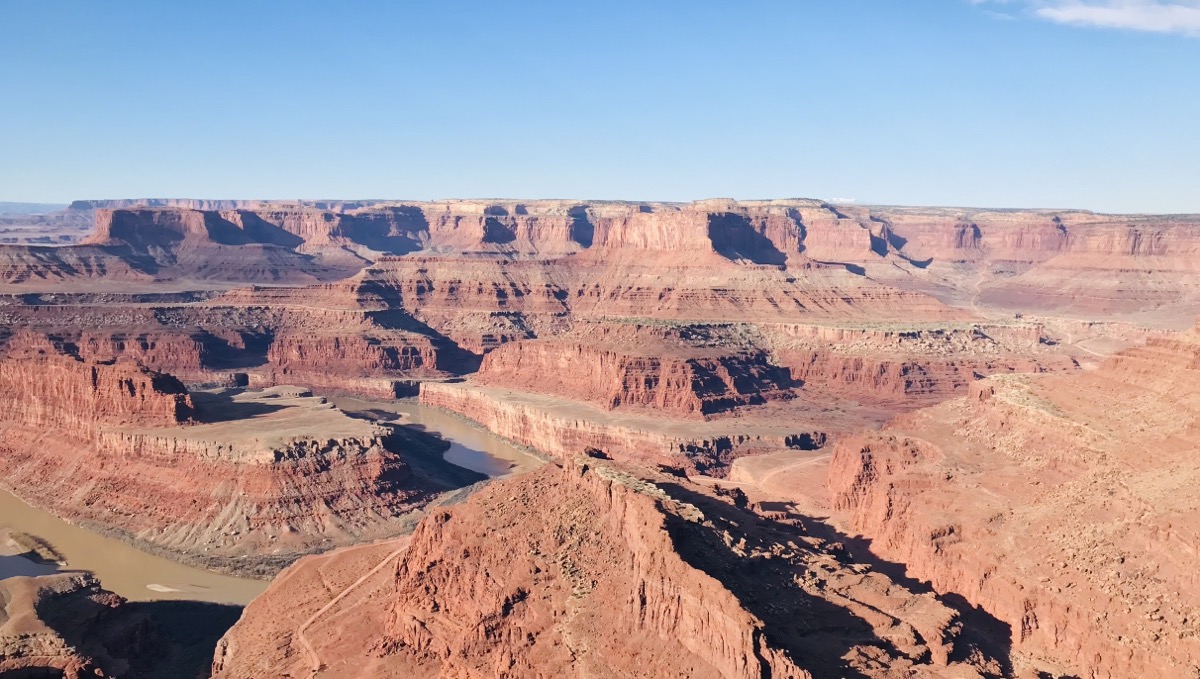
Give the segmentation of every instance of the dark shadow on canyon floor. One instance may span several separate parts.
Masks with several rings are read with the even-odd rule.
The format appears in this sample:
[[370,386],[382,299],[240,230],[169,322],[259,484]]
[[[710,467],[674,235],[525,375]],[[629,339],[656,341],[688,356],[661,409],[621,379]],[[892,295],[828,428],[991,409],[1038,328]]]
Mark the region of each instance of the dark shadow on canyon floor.
[[[855,562],[869,565],[874,570],[887,576],[894,582],[915,593],[932,593],[945,605],[958,612],[963,627],[950,660],[964,661],[974,648],[999,662],[1005,676],[1011,675],[1012,627],[981,607],[974,605],[957,593],[937,593],[929,583],[919,580],[909,575],[905,564],[887,560],[874,553],[871,548],[872,540],[847,535],[823,520],[793,513],[803,523],[810,534],[844,546],[850,558]],[[787,505],[787,512],[793,509],[789,503],[781,503]]]
[[[869,543],[848,537],[822,521],[793,512],[790,504],[779,503],[778,509],[787,508],[788,522],[781,522],[741,508],[735,497],[733,505],[672,483],[657,484],[675,499],[698,507],[712,526],[704,527],[668,513],[667,527],[683,560],[723,583],[738,599],[746,609],[765,622],[764,634],[772,645],[786,649],[798,663],[818,676],[863,677],[843,659],[857,645],[873,646],[891,653],[898,653],[891,642],[876,635],[871,625],[848,609],[811,594],[796,585],[797,565],[784,559],[748,559],[735,556],[723,541],[722,532],[729,531],[735,542],[744,537],[746,550],[808,535],[825,540],[838,554],[838,561],[869,565],[872,569],[889,577],[895,584],[915,594],[934,592],[930,586],[906,575],[903,565],[888,562],[870,553]],[[1011,673],[1011,627],[958,595],[934,595],[945,605],[959,613],[963,626],[950,659],[964,662],[974,651],[999,662],[1006,677]]]
[[218,392],[195,391],[191,395],[196,408],[196,420],[205,423],[209,423],[244,420],[260,415],[276,412],[287,406],[258,402],[240,402],[233,399],[240,391],[226,391]]
[[209,676],[215,648],[222,635],[231,628],[241,615],[242,607],[238,606],[191,601],[154,601],[150,602],[129,602],[127,606],[145,615],[150,622],[152,646],[138,663],[139,676],[145,679],[189,679]]
[[[116,607],[90,596],[86,589],[61,597],[48,597],[36,603],[38,616],[83,656],[93,658],[103,667],[118,667],[125,661],[129,661],[130,675],[145,679],[195,679],[208,677],[217,640],[241,617],[241,606],[193,601],[164,601],[128,602]],[[53,676],[53,669],[49,675],[31,674],[27,676]]]
[[453,490],[488,480],[488,476],[445,461],[444,454],[451,446],[451,442],[437,434],[429,432],[422,425],[391,425],[392,433],[384,441],[385,447],[401,456],[413,473],[440,486],[445,490]]
[[875,646],[895,655],[893,644],[876,636],[871,625],[845,608],[811,594],[795,584],[798,568],[794,563],[781,559],[748,559],[735,556],[721,538],[723,530],[732,533],[734,541],[745,537],[747,550],[794,530],[673,483],[659,483],[660,487],[676,500],[688,503],[700,509],[711,527],[693,523],[667,512],[667,529],[681,558],[688,564],[720,581],[746,609],[764,622],[764,635],[771,646],[786,649],[794,661],[817,676],[860,678],[867,676],[850,666],[843,658],[856,645]]

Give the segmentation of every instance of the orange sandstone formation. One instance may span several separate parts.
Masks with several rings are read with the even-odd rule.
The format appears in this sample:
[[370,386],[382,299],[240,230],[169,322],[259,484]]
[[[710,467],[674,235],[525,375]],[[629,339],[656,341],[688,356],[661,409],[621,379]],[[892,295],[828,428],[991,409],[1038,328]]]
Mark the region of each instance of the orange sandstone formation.
[[[462,481],[439,466],[440,448],[414,431],[350,418],[302,387],[388,399],[420,391],[420,402],[462,415],[565,465],[487,489],[465,506],[434,514],[411,539],[360,546],[301,561],[251,610],[216,655],[219,676],[265,676],[280,668],[304,676],[556,676],[587,668],[613,676],[964,676],[1031,673],[1180,676],[1196,665],[1188,555],[1196,522],[1189,493],[1196,338],[1166,332],[1200,311],[1200,217],[1116,216],[1069,211],[838,206],[814,200],[738,201],[717,199],[686,204],[585,201],[85,201],[71,209],[94,218],[93,234],[74,246],[0,244],[0,479],[31,501],[83,524],[212,567],[265,573],[309,552],[398,534],[438,492]],[[780,504],[751,506],[733,492],[799,494],[817,485],[827,440],[836,444],[830,480],[832,522],[870,539],[867,546],[954,601],[959,597],[1008,625],[1013,649],[974,647],[974,618],[849,560],[829,531]],[[720,498],[655,468],[722,476],[740,459]],[[573,460],[584,451],[611,458],[582,473]],[[1148,338],[1148,345],[1104,361],[1106,355]],[[863,433],[904,412],[882,434]],[[269,387],[245,393],[212,385]]]
[[748,405],[793,397],[793,381],[787,369],[772,365],[769,356],[747,340],[734,347],[736,340],[721,328],[678,328],[585,324],[576,332],[543,340],[519,342],[500,347],[485,357],[476,378],[477,383],[578,399],[608,410],[625,409],[655,412],[672,417],[702,417]]
[[[0,246],[0,282],[21,288],[72,285],[71,280],[146,286],[158,281],[186,281],[290,283],[343,278],[392,256],[420,253],[426,264],[448,258],[455,268],[471,267],[461,257],[552,263],[583,274],[589,283],[565,286],[577,312],[596,307],[629,315],[666,314],[689,317],[736,303],[757,314],[789,314],[860,309],[889,314],[888,300],[910,305],[918,300],[894,289],[925,291],[962,306],[1053,310],[1098,316],[1112,313],[1139,314],[1162,323],[1176,322],[1200,297],[1195,261],[1197,216],[1114,216],[1072,211],[836,206],[811,199],[764,201],[709,200],[688,204],[558,201],[323,202],[215,201],[93,201],[79,206],[94,211],[95,232],[79,246]],[[672,280],[679,270],[720,267],[731,261],[743,265],[726,290],[695,289],[695,279]],[[791,279],[809,279],[801,292],[790,291]],[[430,277],[450,282],[458,277],[433,271]]]
[[973,385],[969,396],[898,418],[885,431],[839,442],[830,471],[830,490],[835,507],[848,513],[853,530],[871,539],[871,550],[890,560],[904,563],[913,576],[930,581],[938,591],[956,593],[1008,623],[1017,664],[1038,659],[1064,673],[1093,677],[1188,676],[1200,665],[1200,642],[1195,631],[1197,596],[1193,548],[1197,535],[1194,453],[1200,440],[1194,394],[1200,387],[1200,336],[1191,331],[1113,356],[1094,371],[1072,376],[996,376]]
[[[928,594],[916,594],[865,567],[842,563],[836,546],[802,534],[802,518],[767,520],[675,478],[651,475],[652,482],[606,462],[573,461],[488,486],[461,505],[431,514],[409,539],[306,558],[284,573],[217,646],[213,676],[225,679],[280,675],[386,677],[429,676],[537,678],[565,676],[741,678],[853,675],[864,676],[974,677],[994,662],[975,652],[974,667],[959,662],[958,615]],[[316,577],[336,585],[331,589],[312,586]]]
[[147,653],[152,643],[151,626],[145,615],[128,609],[120,597],[102,589],[95,579],[85,574],[59,574],[37,577],[16,577],[0,580],[0,677],[60,677],[64,679],[118,678],[136,675],[130,660]]
[[439,469],[439,448],[418,435],[348,417],[306,391],[279,389],[258,395],[226,392],[190,394],[176,379],[124,362],[102,364],[31,346],[0,359],[0,465],[5,487],[36,504],[87,526],[122,537],[142,547],[220,569],[254,573],[271,572],[302,553],[365,538],[391,535],[408,525],[406,516],[451,486],[438,472],[416,474],[400,453],[431,458],[423,469]]

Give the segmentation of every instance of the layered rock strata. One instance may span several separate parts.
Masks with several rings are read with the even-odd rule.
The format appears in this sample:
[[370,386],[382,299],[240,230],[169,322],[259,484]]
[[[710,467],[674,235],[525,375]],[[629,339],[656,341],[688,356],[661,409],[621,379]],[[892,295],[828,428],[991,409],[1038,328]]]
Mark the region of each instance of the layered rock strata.
[[[768,521],[668,476],[649,480],[595,460],[556,466],[489,486],[462,504],[432,515],[405,541],[308,558],[295,565],[255,602],[217,647],[213,676],[229,679],[284,673],[293,675],[383,677],[428,676],[540,678],[564,676],[749,678],[753,677],[868,676],[974,676],[990,662],[980,655],[974,668],[956,661],[958,615],[927,594],[914,594],[876,572],[842,563],[833,545],[795,533],[801,520]],[[314,578],[338,583],[315,602],[296,593],[313,591]]]
[[652,415],[614,415],[581,402],[566,401],[552,396],[458,383],[425,382],[421,385],[419,399],[423,405],[444,409],[478,423],[494,434],[559,459],[568,459],[594,448],[617,459],[669,465],[720,475],[735,457],[786,448],[811,449],[823,446],[829,436],[815,418],[782,424],[777,421],[739,422],[735,424],[679,422]]
[[151,644],[150,623],[144,615],[127,609],[120,597],[102,589],[96,580],[85,574],[62,574],[34,577],[16,577],[0,580],[0,677],[60,677],[64,679],[104,678],[113,679],[135,675],[131,660],[149,651]]
[[871,551],[905,564],[912,575],[931,582],[938,591],[956,593],[1008,624],[1014,649],[1029,659],[1040,659],[1064,673],[1095,677],[1186,676],[1200,666],[1200,645],[1195,628],[1196,591],[1192,545],[1197,543],[1194,451],[1200,443],[1195,394],[1200,390],[1200,335],[1190,332],[1117,354],[1096,370],[1068,377],[993,377],[973,385],[969,396],[898,418],[882,432],[845,440],[837,446],[830,472],[830,491],[835,508],[848,513],[851,529],[871,539]]
[[69,431],[73,437],[84,439],[94,436],[102,425],[133,426],[171,426],[188,422],[194,413],[194,405],[185,387],[172,376],[151,371],[131,362],[110,363],[86,361],[75,356],[60,353],[49,343],[40,344],[37,337],[27,336],[0,361],[0,408],[5,419],[32,428]]
[[305,390],[277,389],[259,393],[218,392],[189,394],[176,379],[128,363],[104,364],[32,349],[25,355],[9,355],[0,361],[0,465],[5,487],[36,505],[100,531],[120,536],[139,546],[223,570],[258,574],[270,572],[302,553],[360,539],[391,535],[411,525],[407,515],[450,487],[445,478],[416,474],[399,452],[430,459],[423,469],[437,469],[441,459],[438,444],[417,434],[348,417]]
[[[425,269],[449,255],[450,268],[465,268],[462,256],[548,262],[583,274],[587,283],[564,281],[577,311],[697,318],[737,305],[758,315],[870,308],[887,314],[897,304],[921,304],[920,297],[894,289],[925,291],[960,305],[1053,310],[1095,316],[1121,312],[1172,324],[1200,301],[1195,255],[1200,243],[1194,236],[1200,217],[1183,215],[1100,215],[1081,211],[995,210],[837,206],[813,200],[707,201],[686,204],[556,201],[323,202],[217,201],[122,201],[79,205],[94,214],[95,229],[84,245],[62,247],[0,246],[0,281],[12,286],[67,285],[72,281],[120,281],[133,285],[165,281],[296,283],[343,278],[392,256],[420,253]],[[731,285],[695,290],[696,279],[673,281],[680,270],[726,266],[737,262],[741,274],[725,277]],[[791,279],[808,279],[802,291],[788,291]],[[450,284],[459,276],[434,275]]]
[[[403,310],[340,308],[335,302],[306,298],[307,305],[263,291],[245,290],[208,301],[155,304],[95,301],[57,304],[12,304],[0,307],[0,321],[43,336],[61,349],[93,361],[128,359],[198,384],[235,384],[234,374],[245,373],[254,385],[303,383],[339,391],[357,391],[390,398],[396,394],[396,385],[417,378],[443,377],[475,367],[478,362],[446,339],[425,328]],[[0,331],[0,346],[11,343]]]
[[606,410],[627,410],[660,413],[670,417],[701,418],[745,406],[792,398],[794,382],[788,370],[772,364],[768,355],[747,342],[744,347],[732,347],[719,340],[710,342],[701,337],[681,337],[685,334],[704,335],[706,329],[676,331],[640,325],[606,325],[588,324],[573,333],[544,340],[516,342],[497,349],[486,355],[474,380],[479,384],[560,396],[584,401]]
[[842,395],[860,402],[873,403],[908,410],[966,393],[971,382],[996,373],[1070,372],[1079,368],[1077,361],[1047,340],[1040,324],[1014,324],[1006,325],[975,323],[948,324],[914,323],[855,326],[784,324],[758,326],[775,360],[809,389]]

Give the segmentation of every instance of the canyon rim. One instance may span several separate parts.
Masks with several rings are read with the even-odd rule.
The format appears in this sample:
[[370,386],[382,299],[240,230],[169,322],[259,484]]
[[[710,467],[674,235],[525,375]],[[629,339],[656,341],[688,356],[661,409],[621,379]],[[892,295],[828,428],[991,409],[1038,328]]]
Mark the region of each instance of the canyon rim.
[[[93,223],[73,244],[2,244],[0,461],[4,490],[85,530],[174,562],[270,583],[242,610],[213,603],[190,614],[215,621],[200,640],[179,632],[188,587],[161,583],[109,593],[103,579],[55,573],[53,546],[21,526],[9,526],[9,558],[48,566],[8,577],[0,668],[14,676],[167,676],[178,669],[220,677],[801,677],[1184,676],[1198,665],[1193,586],[1195,410],[1188,394],[1200,365],[1193,314],[1200,305],[1200,217],[1045,211],[846,207],[815,200],[690,202],[478,201],[335,203],[128,200],[79,202],[44,219]],[[450,421],[465,431],[488,474],[453,463]],[[159,610],[165,591],[180,603]]]
[[177,2],[0,2],[0,679],[1200,679],[1200,43],[1200,0],[947,0],[936,2],[635,1],[579,2]]

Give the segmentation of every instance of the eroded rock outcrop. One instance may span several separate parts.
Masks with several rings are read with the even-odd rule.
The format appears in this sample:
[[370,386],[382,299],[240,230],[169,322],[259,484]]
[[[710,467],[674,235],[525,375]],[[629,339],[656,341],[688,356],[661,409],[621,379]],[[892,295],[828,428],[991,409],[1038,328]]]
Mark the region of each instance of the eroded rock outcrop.
[[[256,574],[269,573],[303,553],[359,539],[391,535],[408,525],[406,517],[455,482],[434,472],[441,466],[438,443],[419,434],[348,417],[306,390],[277,389],[253,393],[222,391],[190,394],[176,379],[126,362],[111,364],[90,362],[31,344],[0,359],[0,466],[6,487],[31,502],[89,527],[124,538],[141,547],[220,569]],[[400,452],[429,459],[417,475]]]
[[569,459],[591,449],[602,450],[617,459],[669,465],[720,475],[736,457],[767,451],[791,448],[810,449],[824,445],[828,434],[819,427],[830,422],[807,421],[697,422],[669,420],[653,414],[639,415],[612,414],[579,401],[567,401],[553,396],[459,383],[426,382],[421,385],[419,399],[422,404],[446,410],[478,423],[497,435],[559,459]]
[[794,397],[793,380],[788,370],[772,364],[768,354],[747,341],[740,347],[710,336],[724,333],[689,328],[675,329],[636,325],[585,324],[572,333],[544,340],[516,342],[498,348],[486,356],[475,379],[480,384],[566,397],[594,404],[606,410],[651,411],[673,417],[701,418],[745,406]]
[[170,426],[187,422],[194,415],[194,405],[184,385],[170,375],[153,372],[131,362],[106,363],[85,361],[75,356],[59,353],[53,345],[32,334],[21,338],[0,363],[0,407],[4,418],[30,428],[59,429],[80,440],[91,439],[101,426]]
[[[200,300],[149,305],[121,298],[97,301],[83,294],[55,296],[54,303],[0,305],[0,323],[38,333],[60,349],[94,361],[130,360],[195,384],[235,385],[249,383],[259,386],[300,383],[335,391],[351,391],[385,397],[395,397],[398,385],[415,378],[441,377],[473,369],[479,361],[402,311],[377,307],[357,308],[315,293],[299,296],[290,288],[246,288]],[[0,348],[10,341],[0,329]]]
[[1071,376],[995,377],[974,384],[969,396],[898,418],[883,432],[845,440],[837,446],[830,473],[830,490],[835,507],[849,513],[852,529],[871,539],[871,549],[889,560],[904,562],[912,575],[930,581],[938,591],[957,593],[1003,620],[1010,627],[1016,669],[1041,661],[1060,672],[1094,677],[1187,676],[1200,666],[1200,648],[1194,618],[1198,589],[1192,564],[1197,540],[1194,486],[1197,474],[1191,459],[1200,441],[1195,394],[1200,387],[1200,336],[1191,331],[1113,356],[1094,371]]
[[[488,486],[461,505],[431,514],[408,540],[309,558],[295,565],[255,602],[217,647],[213,676],[229,679],[259,676],[264,672],[371,677],[431,676],[536,678],[565,676],[738,678],[831,676],[848,673],[858,676],[975,676],[988,661],[971,668],[952,659],[959,625],[956,613],[927,594],[915,594],[864,567],[842,564],[833,545],[803,535],[801,520],[767,521],[676,478],[652,476],[653,482],[605,462],[571,462]],[[309,590],[315,575],[338,584],[315,602],[295,595]]]
[[759,326],[776,360],[808,389],[843,395],[860,402],[875,403],[905,410],[928,405],[966,392],[972,382],[992,374],[1057,372],[1077,370],[1076,360],[1045,344],[1041,326],[1033,324],[948,324],[916,323],[854,327],[789,324]]
[[[1166,324],[1195,308],[1200,295],[1194,258],[1196,216],[1104,215],[1075,211],[837,206],[812,199],[757,201],[709,200],[686,204],[556,201],[444,201],[432,202],[112,201],[81,204],[95,214],[96,229],[83,245],[62,247],[0,246],[0,280],[13,286],[70,286],[72,281],[118,280],[130,284],[189,280],[298,283],[345,278],[391,257],[420,253],[427,263],[449,257],[451,268],[471,269],[462,257],[544,262],[583,274],[584,280],[563,280],[577,310],[645,316],[649,310],[681,319],[690,309],[708,314],[739,305],[759,316],[859,309],[887,314],[898,304],[922,306],[920,290],[963,306],[1066,310],[1092,315],[1154,312]],[[700,286],[679,271],[732,265],[740,272],[721,287]],[[792,279],[808,279],[800,290],[789,290]],[[463,274],[435,274],[451,283]],[[937,313],[937,307],[924,300],[924,313]]]
[[135,677],[130,660],[148,651],[151,644],[150,624],[145,615],[127,609],[120,597],[102,589],[95,579],[85,574],[63,574],[34,577],[16,577],[0,580],[0,677],[60,677],[64,679]]

